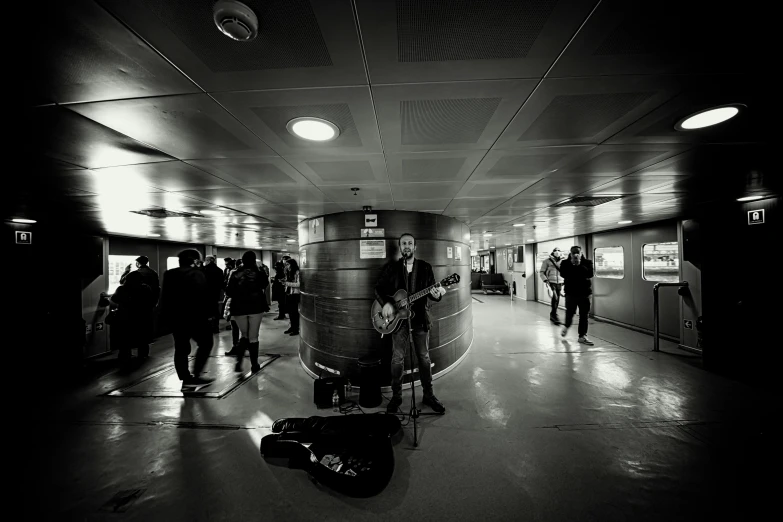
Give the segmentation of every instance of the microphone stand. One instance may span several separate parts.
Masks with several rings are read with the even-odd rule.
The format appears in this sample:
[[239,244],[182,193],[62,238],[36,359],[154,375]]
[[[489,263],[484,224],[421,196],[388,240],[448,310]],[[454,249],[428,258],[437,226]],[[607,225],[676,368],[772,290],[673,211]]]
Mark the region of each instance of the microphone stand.
[[[408,329],[408,346],[410,366],[411,408],[407,415],[413,419],[414,439],[414,447],[418,447],[417,424],[418,417],[424,415],[435,415],[439,416],[443,414],[432,412],[423,412],[416,407],[415,382],[413,373],[414,365],[414,356],[413,358],[414,345],[412,323],[413,313],[411,309],[412,304],[409,298],[405,307],[408,311],[408,319],[406,320]],[[421,375],[421,368],[419,372]],[[402,415],[405,416],[404,412]]]

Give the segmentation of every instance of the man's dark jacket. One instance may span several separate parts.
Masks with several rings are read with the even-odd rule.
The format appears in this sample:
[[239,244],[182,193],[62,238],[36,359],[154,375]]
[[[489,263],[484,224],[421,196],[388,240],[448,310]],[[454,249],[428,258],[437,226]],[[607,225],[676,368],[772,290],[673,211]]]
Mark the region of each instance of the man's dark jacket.
[[220,294],[223,289],[224,279],[223,272],[215,263],[211,263],[204,266],[204,271],[211,294],[212,299],[216,302],[220,300]]
[[160,285],[159,278],[157,272],[147,266],[141,266],[137,271],[142,275],[142,279],[143,283],[148,285],[152,291],[153,302],[157,303],[160,296]]
[[560,265],[560,274],[564,279],[564,291],[567,296],[582,297],[590,296],[592,293],[591,279],[594,275],[593,262],[581,256],[580,265],[574,265],[570,259],[564,259]]
[[[412,271],[414,282],[414,288],[406,288],[408,274],[405,264],[404,257],[397,261],[391,261],[385,265],[382,273],[376,285],[375,293],[377,301],[382,305],[388,303],[394,303],[393,296],[395,292],[401,289],[406,289],[410,295],[435,284],[435,280],[432,268],[430,264],[422,260],[414,258],[414,266]],[[428,292],[427,299],[421,298],[412,303],[413,318],[412,325],[413,329],[422,328],[429,331],[431,324],[429,313],[429,300],[440,301],[441,298],[435,299]]]
[[162,321],[173,329],[188,328],[201,324],[217,314],[217,308],[211,295],[205,274],[201,269],[193,267],[180,267],[168,270],[164,274],[160,304]]

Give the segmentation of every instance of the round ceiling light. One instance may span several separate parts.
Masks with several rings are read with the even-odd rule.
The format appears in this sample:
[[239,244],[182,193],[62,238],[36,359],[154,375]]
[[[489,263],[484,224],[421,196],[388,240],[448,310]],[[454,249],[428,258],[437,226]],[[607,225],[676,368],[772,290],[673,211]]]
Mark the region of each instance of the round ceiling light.
[[337,138],[340,133],[340,129],[333,123],[319,118],[307,117],[301,117],[289,121],[286,127],[289,132],[295,136],[306,140],[322,142],[331,141]]
[[213,19],[218,29],[224,34],[230,38],[237,41],[250,41],[256,38],[258,34],[259,23],[257,17],[251,8],[241,2],[233,0],[222,0],[215,3],[213,10]]
[[675,126],[676,130],[684,131],[695,130],[719,124],[730,119],[738,114],[741,107],[745,105],[737,104],[733,104],[707,109],[688,116],[679,121]]

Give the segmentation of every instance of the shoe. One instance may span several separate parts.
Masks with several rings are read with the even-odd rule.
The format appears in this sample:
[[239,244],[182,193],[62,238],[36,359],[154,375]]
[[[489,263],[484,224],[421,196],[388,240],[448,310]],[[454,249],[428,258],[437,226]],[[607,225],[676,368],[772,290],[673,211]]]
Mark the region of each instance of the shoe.
[[551,318],[550,316],[550,323],[551,321],[554,325],[558,326],[562,324],[560,320],[557,318]]
[[290,328],[288,329],[282,333],[286,334],[289,334],[293,331],[292,328]]
[[592,346],[595,344],[585,336],[580,336],[578,340],[579,343],[587,345]]
[[566,336],[568,332],[568,327],[566,327],[564,326],[561,332],[561,337],[566,337]]
[[255,373],[261,370],[261,366],[259,365],[254,365],[256,366],[251,366],[251,372],[254,373]]
[[299,331],[297,330],[290,332],[289,336],[295,336],[299,335]]
[[235,365],[235,372],[242,372],[242,362],[237,362]]
[[425,395],[422,403],[428,406],[434,411],[441,414],[445,413],[445,406],[433,395]]
[[215,380],[211,378],[197,377],[190,377],[189,379],[183,380],[182,391],[196,391],[211,384]]
[[387,406],[387,413],[393,414],[397,413],[402,403],[402,399],[401,396],[394,395],[390,400]]

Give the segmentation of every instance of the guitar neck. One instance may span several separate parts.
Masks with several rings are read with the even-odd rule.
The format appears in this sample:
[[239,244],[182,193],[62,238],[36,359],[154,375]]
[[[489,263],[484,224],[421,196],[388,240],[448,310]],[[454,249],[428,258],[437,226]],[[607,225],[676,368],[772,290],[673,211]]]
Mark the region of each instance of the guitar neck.
[[397,304],[398,307],[404,307],[413,302],[427,295],[433,287],[434,288],[440,286],[440,282],[430,286],[414,294],[409,296],[405,299],[399,301]]

